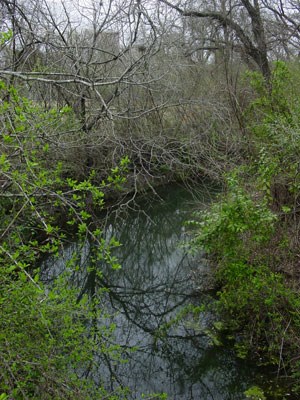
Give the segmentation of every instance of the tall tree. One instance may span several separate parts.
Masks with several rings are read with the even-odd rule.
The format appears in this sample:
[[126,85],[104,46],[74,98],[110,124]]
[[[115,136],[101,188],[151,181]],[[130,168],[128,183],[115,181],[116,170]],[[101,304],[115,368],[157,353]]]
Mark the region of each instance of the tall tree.
[[239,3],[233,0],[227,1],[209,3],[192,5],[191,7],[186,3],[175,5],[167,0],[159,0],[159,2],[165,4],[172,9],[175,10],[184,17],[191,18],[205,18],[210,20],[215,24],[223,28],[225,38],[228,29],[234,33],[235,37],[235,41],[234,45],[236,50],[241,53],[243,57],[255,64],[262,73],[267,83],[270,78],[270,68],[267,50],[268,52],[264,23],[261,13],[261,6],[259,0],[241,0]]

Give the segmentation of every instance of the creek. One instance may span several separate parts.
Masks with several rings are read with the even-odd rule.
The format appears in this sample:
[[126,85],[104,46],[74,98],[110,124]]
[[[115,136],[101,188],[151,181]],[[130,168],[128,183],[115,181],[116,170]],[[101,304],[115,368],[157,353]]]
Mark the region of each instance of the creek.
[[[184,244],[189,238],[184,222],[191,218],[192,211],[201,205],[205,207],[210,201],[214,190],[205,186],[193,192],[181,186],[173,185],[159,190],[158,195],[147,194],[121,208],[107,218],[105,232],[106,241],[113,236],[123,244],[115,252],[122,266],[121,270],[114,270],[102,263],[99,267],[103,273],[103,278],[96,284],[108,287],[103,293],[101,306],[107,310],[109,323],[113,323],[115,329],[113,335],[115,342],[122,348],[124,360],[111,361],[105,356],[98,360],[99,368],[94,374],[94,378],[112,390],[121,384],[130,388],[132,394],[128,395],[128,399],[142,399],[142,394],[159,393],[166,393],[171,400],[241,400],[246,398],[244,391],[255,384],[261,386],[263,379],[260,371],[248,362],[236,358],[231,344],[216,345],[213,337],[206,330],[215,317],[210,311],[203,311],[195,314],[192,307],[210,304],[213,300],[214,293],[210,289],[210,273],[209,268],[202,254],[192,255],[186,250]],[[73,277],[82,292],[95,293],[95,274],[89,272],[90,246],[88,243],[80,249],[80,269]],[[43,281],[50,281],[62,271],[78,249],[76,243],[71,243],[64,251],[60,259],[50,259],[44,264],[42,276]]]

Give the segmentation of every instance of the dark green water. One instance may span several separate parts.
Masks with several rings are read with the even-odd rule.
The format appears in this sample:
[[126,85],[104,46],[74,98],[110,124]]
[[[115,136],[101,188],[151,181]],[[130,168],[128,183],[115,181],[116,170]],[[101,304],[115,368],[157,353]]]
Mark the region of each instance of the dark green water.
[[[238,360],[229,346],[213,346],[211,339],[205,334],[205,329],[214,317],[208,312],[203,312],[195,318],[190,312],[176,324],[169,324],[188,304],[199,305],[211,302],[210,295],[204,292],[209,274],[209,269],[200,253],[196,256],[188,255],[182,244],[189,239],[183,223],[189,219],[193,210],[201,204],[205,207],[210,201],[212,190],[204,187],[193,195],[181,186],[170,186],[159,192],[160,198],[149,194],[109,217],[106,222],[106,237],[115,236],[122,244],[116,253],[122,266],[122,270],[112,271],[109,266],[100,265],[109,292],[103,296],[102,305],[107,309],[116,328],[114,335],[116,342],[122,346],[127,363],[116,362],[112,363],[104,358],[98,360],[100,367],[94,377],[112,390],[120,384],[130,387],[132,393],[128,398],[141,399],[142,394],[166,392],[169,399],[181,400],[232,400],[245,399],[244,391],[254,385],[261,385],[265,380],[260,371],[248,363]],[[72,277],[83,291],[95,291],[95,280],[88,272],[90,244],[81,249],[81,260],[82,270]],[[76,243],[66,248],[61,259],[53,265],[49,261],[44,272],[44,279],[48,280],[62,270],[76,249]]]

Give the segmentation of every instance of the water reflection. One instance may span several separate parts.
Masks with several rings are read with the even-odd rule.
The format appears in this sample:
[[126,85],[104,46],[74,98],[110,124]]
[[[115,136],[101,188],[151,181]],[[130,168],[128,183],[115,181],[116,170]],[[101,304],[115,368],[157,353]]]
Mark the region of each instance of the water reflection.
[[[189,216],[195,202],[191,194],[183,188],[174,187],[161,194],[165,201],[149,201],[149,197],[140,200],[139,204],[129,213],[110,218],[106,225],[106,237],[115,236],[123,245],[115,251],[123,268],[115,272],[103,262],[98,264],[96,268],[102,272],[101,277],[96,270],[89,271],[90,258],[94,247],[87,242],[80,249],[75,242],[65,249],[60,260],[49,260],[43,270],[43,279],[48,282],[65,269],[69,261],[76,256],[80,269],[72,274],[72,281],[76,282],[82,293],[87,292],[91,295],[103,287],[110,288],[102,297],[101,307],[105,308],[111,316],[107,322],[112,322],[116,325],[115,340],[122,346],[127,363],[113,362],[98,354],[98,371],[92,371],[94,378],[113,389],[120,384],[130,387],[132,394],[127,397],[140,400],[142,393],[166,392],[170,399],[192,399],[215,400],[244,399],[243,391],[252,384],[254,377],[254,371],[238,362],[229,349],[213,347],[204,331],[211,317],[208,313],[201,315],[196,322],[191,313],[186,313],[185,318],[175,324],[170,323],[191,301],[197,303],[211,301],[206,294],[194,296],[196,289],[192,276],[194,272],[205,280],[207,268],[199,259],[186,253],[180,244],[187,240],[186,234],[183,228],[183,223]],[[200,200],[205,203],[209,200],[202,191]]]

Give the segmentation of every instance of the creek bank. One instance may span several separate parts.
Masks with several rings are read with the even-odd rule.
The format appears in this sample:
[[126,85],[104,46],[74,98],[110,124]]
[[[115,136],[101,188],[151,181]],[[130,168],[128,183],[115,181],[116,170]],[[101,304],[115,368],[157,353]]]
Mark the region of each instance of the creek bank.
[[276,376],[284,378],[286,383],[293,385],[287,392],[289,396],[298,394],[298,370],[299,338],[298,334],[300,325],[299,314],[300,300],[298,291],[288,286],[284,275],[279,273],[275,268],[278,263],[278,250],[282,256],[286,253],[286,247],[274,248],[274,237],[278,240],[278,232],[281,228],[281,219],[270,210],[267,202],[259,203],[232,179],[231,186],[220,200],[213,204],[208,213],[199,212],[194,225],[196,230],[194,241],[194,246],[205,249],[209,255],[211,266],[215,269],[218,286],[218,293],[216,305],[220,320],[220,330],[237,339],[235,345],[238,354],[243,358],[248,357],[255,359],[257,363],[263,363],[273,369]]

